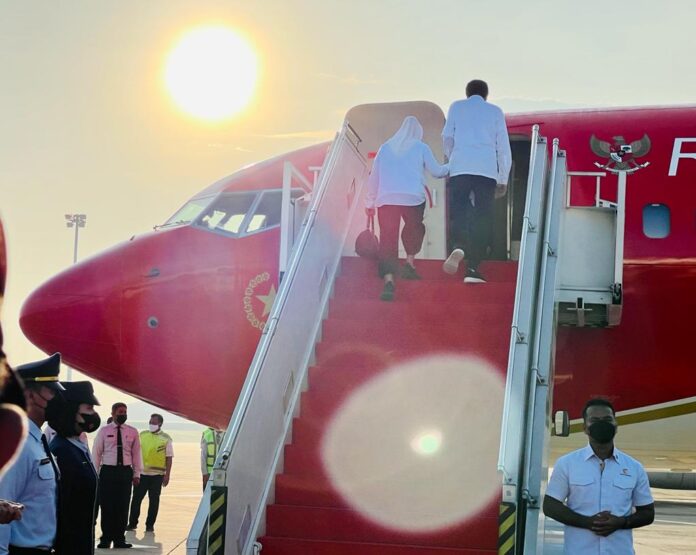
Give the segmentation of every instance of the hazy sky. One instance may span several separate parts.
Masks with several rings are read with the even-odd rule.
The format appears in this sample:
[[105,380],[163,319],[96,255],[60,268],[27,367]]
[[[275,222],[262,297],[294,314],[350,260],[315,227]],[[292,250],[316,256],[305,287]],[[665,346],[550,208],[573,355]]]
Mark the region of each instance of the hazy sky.
[[[64,213],[84,212],[89,220],[79,239],[81,259],[162,222],[202,187],[248,163],[332,137],[348,107],[365,102],[425,99],[445,107],[462,93],[470,78],[485,78],[491,86],[491,100],[509,111],[574,106],[692,103],[696,100],[696,73],[694,65],[696,5],[690,0],[611,2],[604,1],[488,0],[261,0],[254,2],[190,0],[0,0],[0,209],[9,245],[9,282],[2,314],[10,362],[17,364],[41,355],[22,335],[17,323],[21,303],[31,290],[72,262],[72,232],[64,225]],[[249,39],[260,59],[260,78],[253,104],[242,114],[221,124],[205,124],[180,112],[165,93],[162,76],[165,57],[185,30],[205,24],[227,24]],[[103,402],[111,402],[121,395],[100,387]]]

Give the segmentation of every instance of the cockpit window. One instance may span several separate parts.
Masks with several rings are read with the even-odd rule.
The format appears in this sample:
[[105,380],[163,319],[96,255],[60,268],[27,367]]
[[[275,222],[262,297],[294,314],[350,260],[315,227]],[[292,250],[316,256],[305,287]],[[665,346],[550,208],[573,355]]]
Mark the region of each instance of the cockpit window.
[[188,202],[163,224],[163,226],[183,225],[188,224],[197,218],[200,214],[210,202],[213,196],[211,196],[191,200]]
[[244,193],[224,194],[217,198],[214,203],[206,209],[196,223],[196,225],[211,230],[234,234],[239,234],[242,225],[258,193],[256,192],[246,192]]
[[[191,224],[212,231],[237,236],[263,231],[279,225],[281,218],[281,209],[282,191],[277,189],[228,193],[222,193],[216,197],[212,196],[204,197],[191,200],[187,203],[160,227]],[[291,204],[305,193],[301,189],[291,189]]]
[[[257,205],[253,215],[247,225],[246,232],[250,233],[269,228],[280,224],[281,218],[281,210],[282,192],[279,188],[278,190],[265,190]],[[293,189],[291,192],[291,202],[305,193],[300,189]]]

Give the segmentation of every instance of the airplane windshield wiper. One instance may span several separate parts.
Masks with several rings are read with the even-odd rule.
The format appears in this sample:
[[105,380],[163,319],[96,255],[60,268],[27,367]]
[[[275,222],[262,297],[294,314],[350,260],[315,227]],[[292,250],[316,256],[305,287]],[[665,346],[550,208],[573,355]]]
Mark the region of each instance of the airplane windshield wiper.
[[176,220],[178,221],[168,222],[166,223],[153,226],[153,229],[156,230],[161,229],[167,227],[179,225],[183,225],[191,223],[191,220]]

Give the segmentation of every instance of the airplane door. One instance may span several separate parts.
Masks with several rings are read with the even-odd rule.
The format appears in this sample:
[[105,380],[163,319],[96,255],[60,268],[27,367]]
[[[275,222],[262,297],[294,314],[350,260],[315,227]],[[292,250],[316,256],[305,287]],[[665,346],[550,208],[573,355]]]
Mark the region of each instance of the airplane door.
[[530,141],[527,137],[513,137],[511,139],[511,146],[513,162],[508,185],[508,191],[506,196],[495,201],[494,208],[492,238],[490,248],[490,258],[496,260],[518,260],[522,232],[522,222],[524,213],[527,189],[527,182],[529,173]]

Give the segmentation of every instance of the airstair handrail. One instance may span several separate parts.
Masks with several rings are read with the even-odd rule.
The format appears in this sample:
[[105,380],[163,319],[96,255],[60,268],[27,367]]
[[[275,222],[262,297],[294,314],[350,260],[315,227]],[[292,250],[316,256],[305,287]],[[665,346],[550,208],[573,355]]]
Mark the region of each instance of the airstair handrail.
[[[284,282],[280,284],[276,297],[258,346],[234,410],[222,444],[219,450],[219,458],[214,465],[226,466],[229,455],[237,440],[240,427],[249,404],[253,391],[273,334],[275,324],[287,299],[292,281],[296,273],[301,255],[306,245],[308,236],[316,216],[317,208],[321,201],[326,187],[325,175],[329,175],[335,164],[338,148],[332,147],[319,177],[319,184],[315,192],[311,207],[296,246],[293,250]],[[336,135],[333,145],[338,145],[345,134],[345,128]]]
[[[549,299],[547,292],[547,279],[555,276],[555,270],[552,276],[548,276],[549,258],[556,256],[557,237],[552,237],[552,233],[558,231],[556,227],[552,225],[552,218],[558,217],[558,212],[554,209],[555,187],[558,169],[559,147],[559,140],[554,138],[552,149],[552,163],[545,202],[545,219],[541,258],[539,269],[539,282],[532,338],[531,361],[529,380],[535,380],[538,385],[549,386],[549,377],[548,366],[543,367],[540,363],[540,355],[542,347],[542,326],[546,323],[544,320],[545,304]],[[532,433],[525,433],[525,455],[524,468],[529,470],[533,458],[532,445]],[[530,386],[530,397],[528,421],[532,421],[534,415],[536,388]],[[528,472],[523,472],[522,488],[529,493],[528,480]],[[554,299],[555,281],[551,286],[550,301],[553,305]]]
[[537,169],[537,151],[541,138],[539,134],[539,125],[534,125],[532,129],[529,170],[522,230],[517,277],[516,279],[515,296],[511,328],[510,344],[508,358],[508,371],[506,377],[505,398],[501,423],[501,433],[498,469],[503,475],[503,483],[509,483],[516,481],[516,477],[510,476],[507,461],[509,435],[508,431],[511,414],[511,402],[513,391],[513,374],[509,371],[509,367],[514,358],[517,343],[525,343],[528,339],[524,331],[520,329],[520,315],[524,293],[522,285],[525,267],[531,263],[527,260],[531,257],[534,265],[535,253],[528,253],[528,235],[531,228],[536,228],[535,223],[530,221],[531,206],[535,191],[535,182]]
[[[262,532],[266,501],[272,489],[275,475],[282,460],[283,449],[321,327],[322,316],[326,309],[346,238],[350,229],[366,173],[367,162],[356,146],[360,138],[344,124],[333,143],[313,193],[312,203],[295,246],[237,402],[213,469],[211,505],[216,505],[218,497],[216,493],[224,490],[224,523],[225,551],[247,555],[252,552],[258,530]],[[213,521],[210,515],[211,539]],[[215,532],[219,534],[218,518]],[[236,539],[236,551],[232,547]]]

